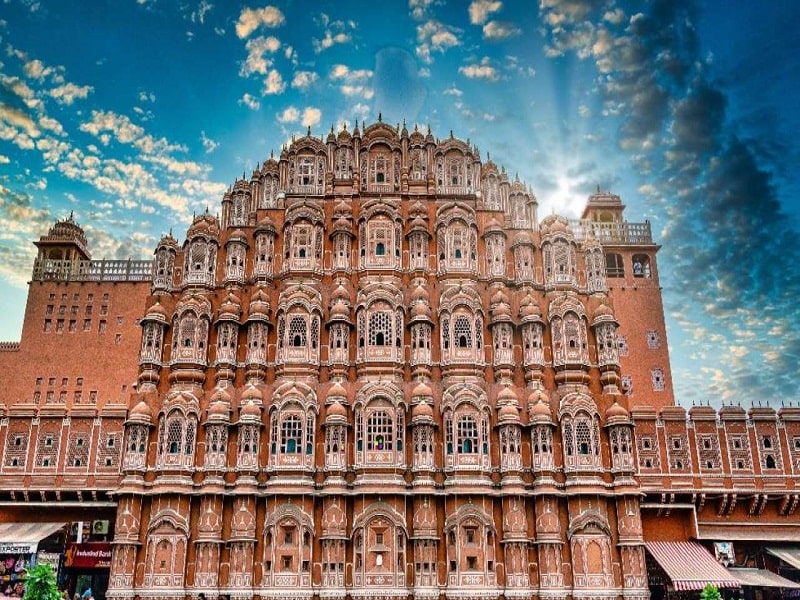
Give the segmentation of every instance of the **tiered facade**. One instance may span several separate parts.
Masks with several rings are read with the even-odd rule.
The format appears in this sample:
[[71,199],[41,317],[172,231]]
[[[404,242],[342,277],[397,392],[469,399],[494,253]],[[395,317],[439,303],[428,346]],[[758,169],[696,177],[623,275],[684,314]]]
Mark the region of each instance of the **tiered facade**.
[[646,544],[694,539],[736,550],[723,560],[743,566],[770,566],[771,555],[789,556],[800,537],[800,408],[682,408],[674,406],[656,257],[648,223],[628,223],[619,196],[598,192],[590,196],[581,220],[537,216],[537,198],[467,143],[377,122],[365,128],[297,139],[223,196],[220,217],[196,216],[182,244],[166,235],[149,261],[92,261],[83,231],[71,216],[39,239],[21,342],[0,344],[0,523],[112,522],[113,552],[107,598],[232,598],[646,598],[663,579]]
[[[538,224],[536,199],[522,183],[480,159],[476,148],[452,136],[443,140],[378,122],[362,130],[298,139],[223,196],[220,217],[196,216],[182,245],[167,235],[156,248],[153,286],[143,320],[137,393],[127,420],[109,597],[180,598],[190,595],[274,598],[372,598],[648,597],[631,419],[625,407],[635,392],[620,370],[632,346],[645,344],[647,329],[666,344],[650,225],[624,223],[618,196],[592,195],[581,223],[550,215]],[[672,404],[666,349],[658,346],[635,368],[661,373],[651,393],[656,404]],[[620,299],[638,339],[620,338],[615,296]],[[644,306],[655,307],[648,324]]]

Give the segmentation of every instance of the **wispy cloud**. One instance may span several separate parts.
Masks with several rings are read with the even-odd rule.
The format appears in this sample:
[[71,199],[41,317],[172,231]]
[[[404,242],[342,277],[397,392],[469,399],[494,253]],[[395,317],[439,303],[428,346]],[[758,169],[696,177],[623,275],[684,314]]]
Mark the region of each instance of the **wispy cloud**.
[[473,25],[477,25],[484,24],[489,16],[491,14],[498,11],[502,8],[502,2],[495,0],[473,0],[469,6],[468,10],[470,21]]
[[312,41],[314,52],[318,54],[330,48],[336,44],[346,44],[352,42],[352,36],[351,32],[355,29],[356,25],[354,21],[331,20],[329,16],[323,13],[319,18],[324,30],[322,39],[313,38]]

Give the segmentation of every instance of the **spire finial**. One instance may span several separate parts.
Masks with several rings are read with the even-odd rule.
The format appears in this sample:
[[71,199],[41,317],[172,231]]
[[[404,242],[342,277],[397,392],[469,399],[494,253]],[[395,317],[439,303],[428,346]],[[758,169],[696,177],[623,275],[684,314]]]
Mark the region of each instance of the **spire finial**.
[[311,137],[311,126],[309,125],[307,129],[307,137]]
[[382,112],[379,111],[378,120],[378,122],[382,122]]

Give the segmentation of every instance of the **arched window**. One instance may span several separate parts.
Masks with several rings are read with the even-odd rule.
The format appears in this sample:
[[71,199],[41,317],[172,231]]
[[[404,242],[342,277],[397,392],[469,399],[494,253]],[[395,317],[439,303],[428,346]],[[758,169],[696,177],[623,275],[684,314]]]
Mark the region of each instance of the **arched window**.
[[468,319],[464,316],[459,316],[454,319],[453,333],[456,345],[459,348],[468,348],[472,346],[472,325]]
[[297,348],[304,347],[306,344],[307,323],[305,318],[301,316],[295,316],[291,318],[289,326],[289,346]]
[[469,415],[462,415],[457,422],[457,439],[460,452],[466,454],[476,454],[479,450],[478,426],[473,416]]
[[286,454],[297,454],[302,452],[302,434],[303,430],[302,421],[299,416],[293,415],[286,416],[281,424],[281,453]]
[[185,467],[192,467],[194,460],[195,434],[196,422],[194,417],[185,415],[179,411],[175,410],[162,419],[159,426],[159,466],[163,468],[172,466]]
[[376,410],[371,413],[367,420],[366,431],[367,450],[388,451],[393,450],[393,442],[394,438],[393,433],[393,420],[391,414],[386,410]]

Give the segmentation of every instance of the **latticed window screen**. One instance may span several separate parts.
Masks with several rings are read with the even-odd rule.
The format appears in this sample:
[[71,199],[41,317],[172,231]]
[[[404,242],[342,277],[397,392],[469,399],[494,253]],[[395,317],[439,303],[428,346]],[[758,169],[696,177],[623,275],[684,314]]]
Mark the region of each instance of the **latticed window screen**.
[[177,420],[172,420],[169,424],[167,430],[167,452],[170,454],[175,454],[180,453],[183,434],[183,428],[181,423]]
[[313,316],[311,322],[311,349],[317,349],[319,342],[319,317]]
[[450,340],[451,340],[449,319],[446,317],[441,318],[441,325],[440,325],[442,341],[442,346],[445,350],[450,348]]
[[302,453],[302,438],[303,426],[301,418],[293,414],[285,416],[281,424],[281,453],[288,454]]
[[721,466],[721,462],[719,442],[718,436],[714,434],[697,434],[697,440],[699,463],[701,470],[718,470]]
[[369,318],[369,345],[374,346],[384,346],[391,345],[391,335],[392,323],[391,312],[388,311],[372,312]]
[[582,420],[576,423],[575,432],[577,453],[583,455],[588,455],[592,454],[592,443],[590,425],[586,422]]
[[727,438],[728,440],[728,452],[731,464],[731,469],[735,471],[752,471],[752,459],[750,447],[749,436],[745,433],[735,434],[728,432]]
[[459,260],[466,257],[467,249],[467,229],[462,226],[453,226],[450,231],[451,243],[451,257],[454,259]]
[[479,452],[479,447],[478,428],[475,418],[471,415],[461,415],[457,421],[457,440],[459,452],[465,454],[474,454]]
[[390,414],[387,410],[375,410],[369,414],[366,425],[367,429],[366,435],[367,445],[367,450],[392,450],[394,441],[393,428],[393,420]]
[[305,317],[301,316],[293,316],[289,323],[289,332],[288,345],[291,347],[305,347],[307,340],[307,325]]
[[28,430],[23,431],[19,430],[9,430],[6,436],[6,448],[3,457],[3,467],[9,467],[13,468],[20,467],[25,467],[28,457]]
[[682,434],[675,434],[668,436],[667,450],[669,461],[669,466],[671,471],[691,471],[691,462],[688,444],[688,437],[684,432]]
[[71,431],[69,436],[67,457],[65,466],[68,468],[86,468],[88,465],[89,452],[91,435],[90,431],[82,430],[84,431]]
[[38,436],[37,457],[35,467],[55,467],[58,457],[60,441],[60,431],[48,427],[40,430]]
[[295,225],[293,228],[292,235],[294,244],[293,255],[296,258],[306,258],[310,257],[311,251],[311,227],[308,225]]
[[122,449],[121,446],[122,432],[118,430],[115,431],[108,429],[104,421],[100,434],[96,454],[96,467],[98,470],[111,469],[118,469],[120,454]]
[[306,447],[305,451],[308,456],[313,455],[314,435],[314,426],[315,422],[314,419],[313,414],[310,413],[306,415]]
[[455,342],[457,347],[464,348],[472,347],[472,327],[470,321],[464,316],[457,316],[454,321],[453,330]]

